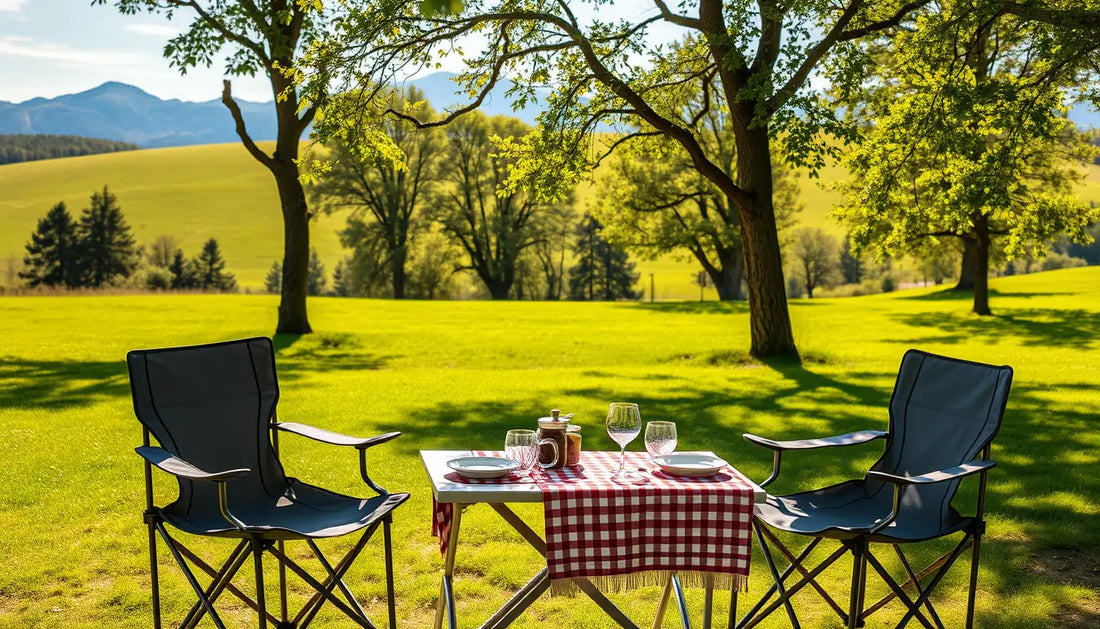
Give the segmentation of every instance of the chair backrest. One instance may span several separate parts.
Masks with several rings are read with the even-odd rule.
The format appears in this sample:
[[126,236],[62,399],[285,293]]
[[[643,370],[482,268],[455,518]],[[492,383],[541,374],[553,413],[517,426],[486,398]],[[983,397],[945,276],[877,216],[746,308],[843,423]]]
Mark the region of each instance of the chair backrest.
[[[871,469],[898,475],[917,475],[970,462],[989,445],[999,429],[1009,394],[1013,372],[1009,366],[995,366],[950,358],[910,349],[903,358],[889,406],[890,426],[885,452]],[[902,500],[902,511],[911,516],[939,517],[941,526],[946,525],[950,516],[950,503],[958,486],[958,480],[919,487],[907,487]]]
[[[280,496],[286,487],[285,475],[271,445],[269,427],[279,396],[271,339],[261,337],[207,345],[134,351],[128,353],[127,360],[135,413],[164,449],[198,467],[211,472],[237,468],[250,468],[252,473],[229,481],[228,488],[234,503],[249,502],[249,496]],[[180,479],[180,496],[175,505],[182,513],[218,513],[217,490],[213,483],[188,481]]]

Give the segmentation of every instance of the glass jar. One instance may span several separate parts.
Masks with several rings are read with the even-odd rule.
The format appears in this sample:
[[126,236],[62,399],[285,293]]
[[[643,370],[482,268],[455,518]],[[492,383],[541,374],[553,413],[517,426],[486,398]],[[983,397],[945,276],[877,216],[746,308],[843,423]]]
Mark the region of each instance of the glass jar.
[[571,424],[567,429],[567,451],[566,466],[573,466],[579,464],[581,449],[582,438],[581,433],[581,426]]

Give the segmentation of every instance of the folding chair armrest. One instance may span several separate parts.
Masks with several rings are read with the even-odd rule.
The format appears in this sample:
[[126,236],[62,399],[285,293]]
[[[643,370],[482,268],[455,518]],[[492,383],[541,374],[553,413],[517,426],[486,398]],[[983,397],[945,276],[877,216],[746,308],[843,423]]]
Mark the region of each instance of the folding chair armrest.
[[368,475],[366,464],[366,451],[369,447],[389,441],[401,435],[401,432],[391,432],[367,438],[357,438],[310,426],[304,424],[287,422],[278,422],[271,425],[276,429],[289,432],[325,443],[334,445],[355,447],[359,453],[361,477],[365,483],[380,495],[389,495],[388,491],[375,483]]
[[142,446],[135,449],[137,453],[154,466],[161,470],[178,477],[194,480],[221,482],[249,473],[250,468],[242,468],[213,472],[207,472],[182,459],[175,456],[161,448],[150,446]]
[[152,465],[179,478],[194,480],[213,482],[217,485],[220,510],[224,518],[240,530],[246,529],[246,525],[232,514],[228,507],[226,487],[226,481],[251,472],[250,468],[241,468],[226,470],[218,472],[206,472],[161,448],[150,446],[135,447],[136,452]]
[[875,471],[868,472],[867,477],[899,485],[921,485],[937,483],[961,478],[990,469],[996,465],[996,461],[988,460],[983,460],[913,476],[901,476]]
[[829,437],[799,440],[780,441],[769,439],[748,433],[744,433],[743,437],[750,442],[761,447],[778,451],[797,450],[807,450],[860,444],[886,437],[887,432],[876,430],[865,430]]
[[877,430],[866,430],[830,437],[800,440],[780,441],[769,439],[748,433],[743,433],[743,438],[756,445],[773,451],[773,465],[772,474],[764,481],[760,483],[762,489],[776,480],[780,472],[782,452],[790,450],[808,450],[860,444],[888,436],[886,432]]
[[345,446],[350,446],[360,450],[389,441],[401,435],[401,432],[392,432],[366,438],[360,438],[346,435],[299,423],[287,422],[273,423],[274,428],[332,445]]
[[[900,510],[902,490],[905,486],[932,484],[957,479],[988,470],[997,464],[992,460],[981,460],[959,466],[942,469],[915,476],[902,476],[876,471],[870,471],[867,475],[867,479],[875,479],[890,483],[894,485],[893,504],[891,515],[868,530],[872,534],[876,534],[891,524],[896,518]],[[984,475],[983,477],[983,493],[984,491]]]

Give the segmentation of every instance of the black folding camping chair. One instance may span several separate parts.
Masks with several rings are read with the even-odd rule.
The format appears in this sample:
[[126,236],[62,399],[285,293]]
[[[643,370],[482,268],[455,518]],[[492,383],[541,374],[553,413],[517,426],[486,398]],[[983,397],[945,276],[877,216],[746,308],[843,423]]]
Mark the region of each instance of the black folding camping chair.
[[[225,627],[213,605],[226,590],[257,612],[261,629],[271,624],[281,629],[305,629],[327,601],[362,627],[374,627],[342,578],[380,525],[383,529],[390,628],[396,627],[391,539],[392,511],[410,497],[406,493],[389,493],[367,476],[366,449],[398,437],[397,431],[361,440],[301,424],[277,422],[275,413],[279,395],[272,342],[264,337],[199,346],[133,351],[127,357],[134,409],[143,427],[143,446],[135,449],[145,460],[146,522],[149,534],[154,626],[161,629],[161,617],[156,539],[159,535],[199,598],[178,627],[192,629],[207,614],[219,629]],[[283,431],[358,450],[361,477],[379,495],[365,499],[333,493],[285,475],[278,453],[278,435]],[[232,538],[240,540],[217,571],[169,533],[165,523],[186,534]],[[279,564],[280,614],[276,616],[267,610],[263,573],[263,553],[271,554]],[[174,475],[179,485],[178,499],[163,508],[153,505],[152,466]],[[325,572],[322,583],[286,554],[284,543],[304,539]],[[288,615],[286,574],[288,568],[316,591],[292,619]],[[323,555],[314,540],[361,532],[360,538],[341,560],[333,565]],[[231,582],[250,556],[254,562],[256,589],[254,600]],[[210,577],[210,583],[203,589],[188,561]],[[150,433],[161,446],[151,446]]]
[[[783,496],[768,496],[767,502],[756,505],[753,527],[774,583],[755,606],[735,626],[739,628],[752,627],[783,606],[794,628],[800,627],[790,598],[809,584],[849,628],[861,627],[869,616],[897,597],[908,608],[898,628],[915,618],[925,627],[944,627],[929,597],[968,544],[972,549],[966,628],[972,628],[981,536],[985,533],[984,508],[987,471],[995,464],[990,458],[990,443],[999,429],[1012,381],[1012,368],[962,361],[910,349],[903,358],[889,407],[889,432],[869,430],[829,438],[791,441],[776,441],[745,433],[748,441],[773,451],[773,472],[761,485],[766,487],[779,475],[782,452],[851,445],[886,438],[885,452],[862,480],[853,480],[813,491]],[[903,544],[935,539],[961,532],[964,536],[954,548],[918,574],[899,548]],[[851,553],[853,561],[848,609],[841,607],[815,578],[842,556]],[[975,516],[962,516],[951,504],[962,477],[980,475]],[[907,576],[900,585],[870,549],[872,544],[891,546]],[[884,579],[891,592],[870,606],[865,605],[864,596],[868,564]],[[803,563],[823,539],[837,539],[841,545],[811,570]],[[796,556],[770,529],[811,537],[810,543]],[[771,547],[777,549],[790,564],[780,575]],[[797,570],[800,579],[792,585],[786,581]],[[909,586],[916,592],[913,599],[905,591]]]

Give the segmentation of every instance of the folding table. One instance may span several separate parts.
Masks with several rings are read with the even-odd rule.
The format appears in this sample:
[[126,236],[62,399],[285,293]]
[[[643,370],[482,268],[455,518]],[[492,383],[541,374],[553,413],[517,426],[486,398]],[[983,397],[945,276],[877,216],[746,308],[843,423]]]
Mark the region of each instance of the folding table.
[[[444,477],[453,471],[446,464],[454,458],[473,455],[470,450],[425,450],[420,452],[422,462],[431,482],[436,502],[453,504],[453,512],[439,598],[437,604],[434,629],[442,629],[443,617],[447,617],[449,629],[458,628],[453,591],[453,575],[463,508],[485,502],[495,511],[533,547],[546,557],[546,542],[507,505],[514,503],[543,503],[542,491],[536,483],[498,483],[476,484],[451,481]],[[508,626],[550,587],[549,569],[544,567],[534,578],[518,591],[482,625],[480,629],[502,629]],[[639,629],[637,625],[616,606],[588,579],[575,579],[576,586],[597,604],[608,616],[624,629]],[[671,594],[675,592],[682,623],[685,629],[690,629],[682,587],[674,576],[666,585],[659,607],[658,622]],[[704,628],[710,629],[713,587],[707,587],[704,609]],[[754,503],[766,501],[767,493],[750,480],[754,495]]]

